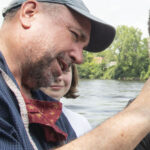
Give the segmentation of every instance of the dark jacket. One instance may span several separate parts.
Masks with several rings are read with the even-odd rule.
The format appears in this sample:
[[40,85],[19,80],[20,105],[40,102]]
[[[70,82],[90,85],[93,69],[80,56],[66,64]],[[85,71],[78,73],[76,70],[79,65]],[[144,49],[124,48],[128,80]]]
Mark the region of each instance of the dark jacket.
[[[1,71],[0,73],[0,150],[33,150],[33,148],[30,142],[25,129],[24,126],[20,113],[18,102],[14,94],[9,88],[6,84],[2,76]],[[60,143],[45,142],[44,133],[42,129],[39,125],[35,124],[34,126],[33,124],[29,126],[29,128],[30,134],[34,142],[38,148],[40,150],[47,150],[51,148],[56,146],[57,147]],[[68,134],[68,139],[64,142],[66,143],[76,138],[76,135],[65,115],[62,113],[56,124],[59,128]],[[19,90],[19,88],[15,80],[6,63],[4,58],[0,52],[0,68],[11,78],[18,88]],[[32,91],[33,97],[36,99],[41,100],[52,101],[56,101],[43,93],[39,90],[37,91]]]

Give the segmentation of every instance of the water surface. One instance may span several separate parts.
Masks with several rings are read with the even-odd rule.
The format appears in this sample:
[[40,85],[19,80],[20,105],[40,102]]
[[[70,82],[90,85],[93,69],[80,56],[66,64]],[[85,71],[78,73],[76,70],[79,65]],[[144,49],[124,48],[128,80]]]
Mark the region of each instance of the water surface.
[[126,105],[130,98],[131,99],[132,99],[136,97],[143,86],[145,82],[135,81],[127,81],[107,80],[80,80],[78,89],[79,93],[80,96],[76,99],[64,99],[62,100],[66,106],[74,111],[83,115],[88,119],[92,126],[93,127],[97,126],[99,124],[105,120],[123,109]]

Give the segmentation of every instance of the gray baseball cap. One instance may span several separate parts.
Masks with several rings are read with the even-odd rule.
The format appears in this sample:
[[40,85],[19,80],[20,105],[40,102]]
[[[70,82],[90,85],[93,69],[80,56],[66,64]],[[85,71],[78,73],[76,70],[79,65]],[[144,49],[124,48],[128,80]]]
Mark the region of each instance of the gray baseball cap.
[[[115,28],[110,25],[106,23],[100,19],[92,15],[89,11],[85,5],[82,1],[83,0],[36,0],[39,2],[44,2],[53,3],[62,4],[66,6],[83,16],[87,18],[91,21],[91,30],[90,41],[88,45],[85,49],[86,50],[92,52],[98,52],[102,51],[108,47],[112,42],[115,36]],[[10,10],[19,6],[24,2],[27,0],[13,0],[8,7],[4,9],[3,14],[4,17]]]

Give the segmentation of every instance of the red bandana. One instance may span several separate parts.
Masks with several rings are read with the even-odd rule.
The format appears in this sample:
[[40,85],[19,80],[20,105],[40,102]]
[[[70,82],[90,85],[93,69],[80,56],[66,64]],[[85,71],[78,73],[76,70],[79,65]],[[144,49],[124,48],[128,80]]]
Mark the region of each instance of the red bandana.
[[46,140],[49,142],[60,142],[67,139],[67,134],[57,127],[56,122],[59,118],[62,111],[62,104],[59,102],[55,102],[43,101],[32,99],[28,99],[23,95],[26,104],[27,112],[28,110],[29,123],[35,123],[39,124],[43,127],[45,135]]

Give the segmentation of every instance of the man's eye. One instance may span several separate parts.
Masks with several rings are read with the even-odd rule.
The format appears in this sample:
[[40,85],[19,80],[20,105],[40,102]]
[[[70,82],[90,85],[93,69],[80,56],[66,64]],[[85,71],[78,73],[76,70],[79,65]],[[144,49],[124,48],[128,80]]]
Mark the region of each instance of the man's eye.
[[78,35],[76,32],[72,31],[71,31],[74,37],[75,41],[78,41],[79,36]]

